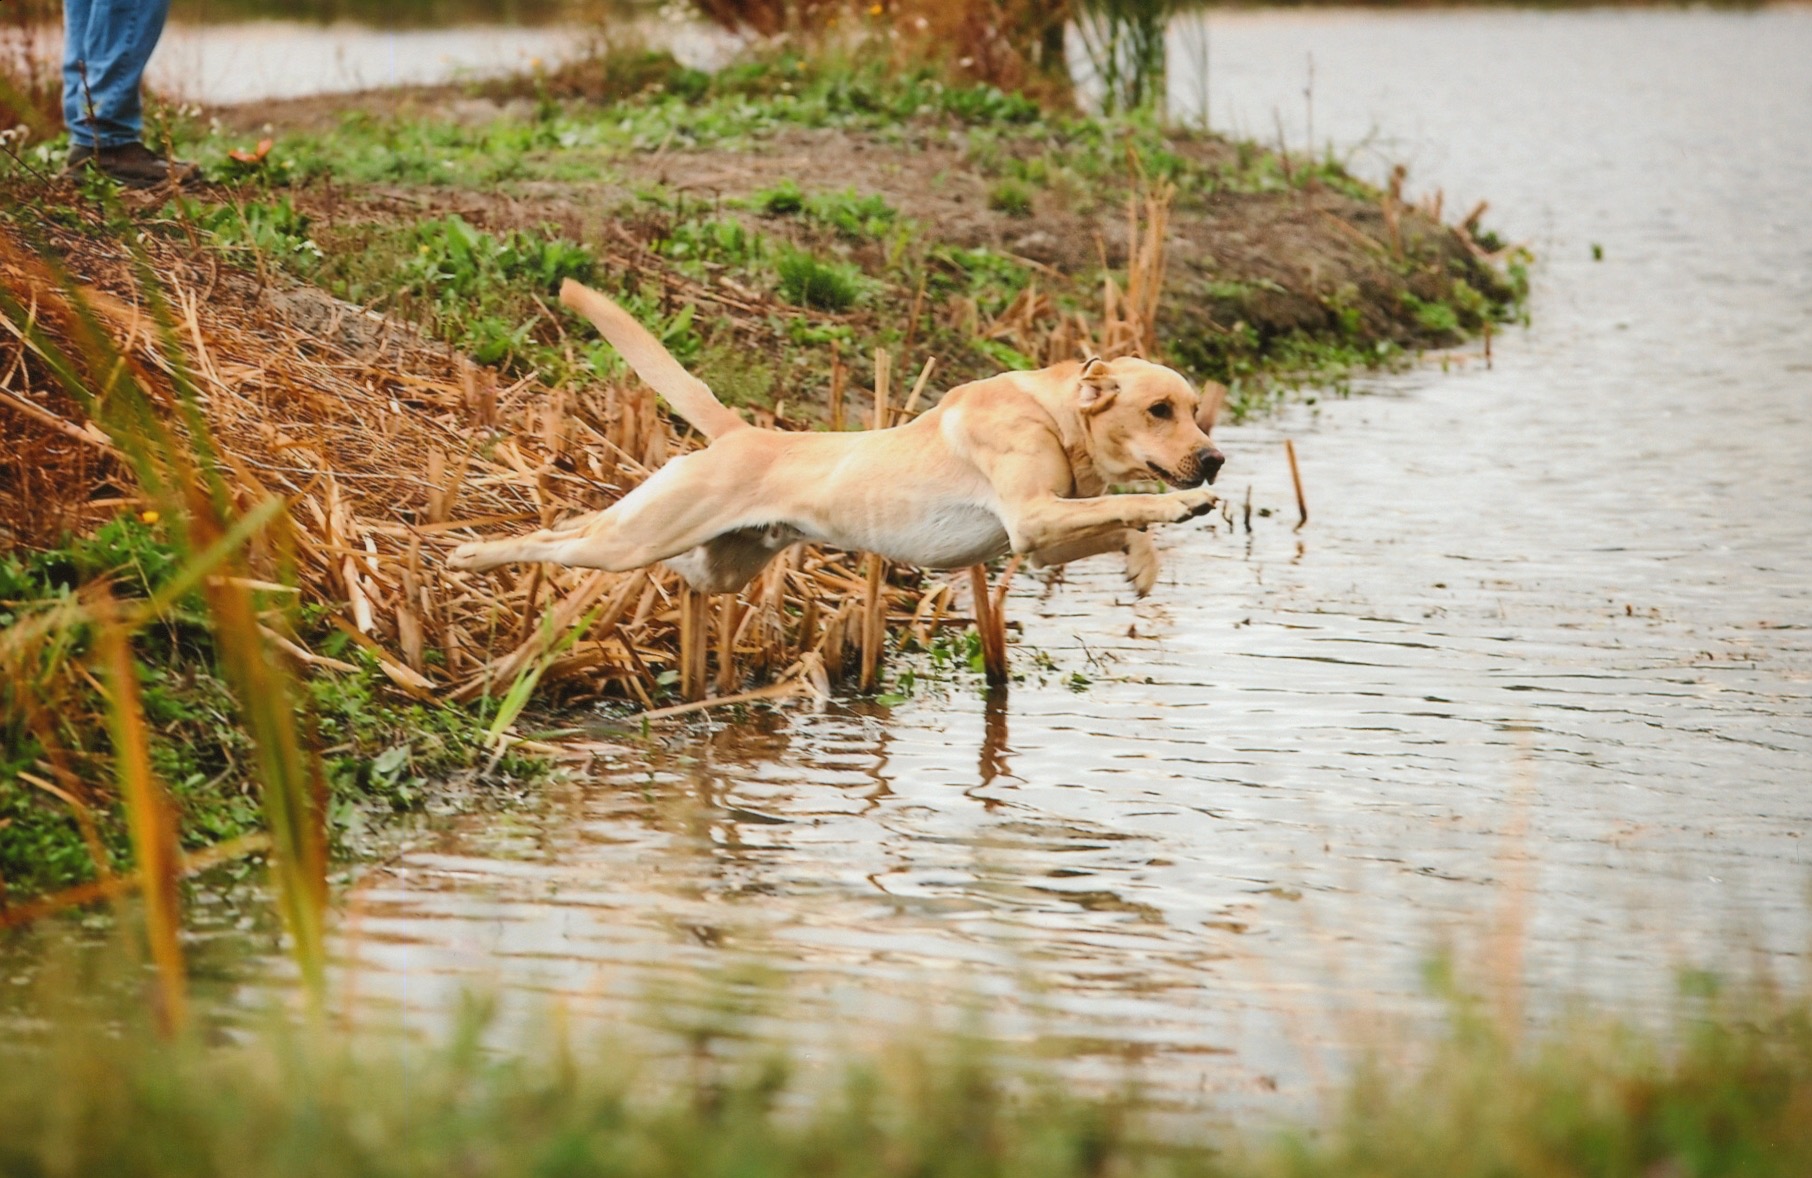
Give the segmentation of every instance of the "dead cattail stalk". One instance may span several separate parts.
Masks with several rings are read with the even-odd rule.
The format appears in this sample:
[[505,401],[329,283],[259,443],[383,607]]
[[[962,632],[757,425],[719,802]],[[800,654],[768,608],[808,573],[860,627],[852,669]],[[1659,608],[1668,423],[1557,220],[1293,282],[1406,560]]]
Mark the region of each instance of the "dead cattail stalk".
[[1299,513],[1299,520],[1294,530],[1300,530],[1308,521],[1308,513],[1296,451],[1292,439],[1286,439],[1284,443]]
[[833,432],[841,432],[844,428],[844,405],[847,377],[847,367],[842,363],[839,344],[833,340],[829,418],[829,429]]
[[887,349],[877,349],[875,355],[874,417],[871,429],[884,429],[888,427],[888,408],[890,388],[891,356]]
[[983,564],[970,567],[971,587],[976,626],[980,643],[986,681],[992,686],[1004,686],[1008,681],[1008,673],[1004,621],[990,595],[987,569]]
[[835,611],[824,625],[819,646],[819,653],[824,663],[829,677],[833,680],[843,679],[844,670],[845,630],[849,607],[847,603]]
[[863,602],[862,657],[859,688],[866,693],[875,690],[885,633],[884,603],[881,591],[886,562],[879,556],[871,553],[864,557],[866,573]]
[[901,411],[898,420],[905,421],[912,418],[936,365],[936,356],[928,356]]
[[902,345],[902,355],[910,355],[915,342],[922,311],[928,278],[928,274],[922,274],[920,278],[908,316],[906,331]]
[[1399,259],[1404,255],[1400,224],[1402,205],[1402,188],[1407,175],[1407,168],[1399,163],[1391,169],[1387,188],[1381,200],[1381,209],[1392,254]]
[[642,714],[638,719],[648,721],[671,718],[717,707],[788,698],[807,693],[810,689],[810,683],[802,678],[778,683],[732,695],[724,695],[650,710]]

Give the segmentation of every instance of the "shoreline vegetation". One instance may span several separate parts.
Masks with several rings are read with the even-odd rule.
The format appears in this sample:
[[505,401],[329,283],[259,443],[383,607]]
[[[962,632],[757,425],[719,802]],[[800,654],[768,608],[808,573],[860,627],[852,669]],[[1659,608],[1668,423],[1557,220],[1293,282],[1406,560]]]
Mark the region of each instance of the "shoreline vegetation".
[[[1584,1010],[1529,1028],[1512,959],[1483,980],[1430,971],[1451,1027],[1365,1053],[1306,1126],[1244,1129],[1147,1103],[1136,1090],[1068,1085],[1034,1052],[936,1034],[806,1065],[751,1038],[738,1017],[765,999],[734,980],[664,1024],[676,1049],[653,1055],[565,1030],[562,1017],[496,1051],[482,1002],[428,1044],[398,1035],[329,984],[330,867],[466,781],[503,793],[586,745],[528,727],[531,702],[588,703],[652,717],[706,695],[907,689],[883,657],[916,649],[914,666],[977,682],[1001,645],[1006,569],[944,580],[828,552],[796,552],[742,598],[702,599],[657,570],[620,577],[533,569],[485,579],[448,576],[437,556],[460,537],[598,506],[693,441],[549,297],[562,277],[586,278],[626,302],[744,413],[779,428],[866,428],[908,415],[963,378],[1093,348],[1144,351],[1234,385],[1233,414],[1265,413],[1296,383],[1313,388],[1521,316],[1521,262],[1477,224],[1355,181],[1339,165],[1162,127],[1147,112],[1092,119],[935,66],[778,51],[705,76],[641,52],[487,89],[360,96],[360,110],[160,111],[157,136],[203,160],[212,182],[197,193],[123,193],[98,180],[58,178],[56,139],[8,136],[0,180],[0,949],[14,966],[0,1000],[0,1174],[767,1174],[1371,1176],[1554,1174],[1664,1178],[1812,1172],[1812,1010],[1801,991],[1683,973],[1676,1019],[1659,1030]],[[247,898],[294,959],[294,981],[260,1023],[190,1002],[204,953],[184,929],[197,878]],[[101,941],[52,916],[86,909],[107,929]],[[13,72],[0,101],[30,103],[33,78]],[[264,890],[236,887],[261,862]]]

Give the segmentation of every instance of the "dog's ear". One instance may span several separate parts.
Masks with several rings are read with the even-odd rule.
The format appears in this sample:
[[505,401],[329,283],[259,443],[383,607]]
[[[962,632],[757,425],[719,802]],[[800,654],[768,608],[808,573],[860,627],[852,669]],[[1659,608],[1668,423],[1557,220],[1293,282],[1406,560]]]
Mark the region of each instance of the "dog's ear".
[[1203,385],[1195,418],[1198,426],[1205,435],[1211,432],[1229,393],[1227,386],[1209,379]]
[[1091,357],[1083,362],[1080,374],[1079,405],[1084,413],[1094,413],[1106,408],[1118,392],[1118,384],[1113,376],[1108,362],[1098,357]]

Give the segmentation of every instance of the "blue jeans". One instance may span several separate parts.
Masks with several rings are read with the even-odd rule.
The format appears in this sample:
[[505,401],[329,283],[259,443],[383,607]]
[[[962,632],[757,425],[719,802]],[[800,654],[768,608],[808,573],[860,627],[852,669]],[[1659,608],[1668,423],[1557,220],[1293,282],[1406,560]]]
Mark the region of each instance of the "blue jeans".
[[140,85],[143,72],[160,36],[169,8],[169,0],[65,0],[66,43],[63,67],[63,112],[74,146],[115,147],[138,140],[143,130]]

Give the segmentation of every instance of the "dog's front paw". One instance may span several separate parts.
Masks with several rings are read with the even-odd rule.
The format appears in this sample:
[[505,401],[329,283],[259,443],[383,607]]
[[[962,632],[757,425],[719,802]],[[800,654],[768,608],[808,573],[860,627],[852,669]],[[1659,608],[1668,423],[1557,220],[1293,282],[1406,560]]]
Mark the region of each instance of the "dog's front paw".
[[1173,493],[1167,497],[1172,500],[1174,513],[1169,522],[1179,523],[1205,515],[1219,505],[1220,500],[1218,496],[1202,487]]
[[1142,532],[1133,531],[1128,534],[1125,552],[1125,577],[1139,599],[1147,596],[1155,585],[1160,568],[1160,559],[1154,544],[1149,537]]

